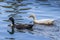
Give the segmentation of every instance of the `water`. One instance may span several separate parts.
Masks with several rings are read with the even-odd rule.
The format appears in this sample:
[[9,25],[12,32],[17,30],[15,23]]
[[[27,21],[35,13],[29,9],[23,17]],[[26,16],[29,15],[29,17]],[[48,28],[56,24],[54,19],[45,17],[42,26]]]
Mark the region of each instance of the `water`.
[[[48,0],[45,1],[43,0],[44,1],[40,0],[42,1],[37,0],[39,1],[35,0],[30,1],[32,0],[25,0],[21,1],[17,0],[19,1],[13,0],[3,0],[5,1],[2,0],[0,3],[0,40],[59,40],[60,38],[60,34],[59,36],[60,32],[60,24],[59,26],[60,22],[60,16],[59,12],[60,14],[60,9],[59,4],[60,4],[58,0],[54,0],[53,1],[51,0],[46,1]],[[34,22],[32,21],[34,20],[27,17],[31,14],[35,14],[37,19],[43,19],[48,18],[55,19],[54,25],[49,26],[43,25],[39,25],[37,24],[33,26],[33,31],[25,30],[21,30],[24,32],[20,32],[16,30],[15,29],[15,33],[12,35],[7,32],[8,29],[10,31],[11,30],[9,26],[8,25],[12,24],[8,21],[9,17],[12,17],[10,16],[14,17],[15,21],[16,24],[21,23],[25,23],[23,24],[27,23],[25,24],[31,24],[29,23],[34,24],[30,22]],[[56,5],[57,5],[57,6],[56,7]]]

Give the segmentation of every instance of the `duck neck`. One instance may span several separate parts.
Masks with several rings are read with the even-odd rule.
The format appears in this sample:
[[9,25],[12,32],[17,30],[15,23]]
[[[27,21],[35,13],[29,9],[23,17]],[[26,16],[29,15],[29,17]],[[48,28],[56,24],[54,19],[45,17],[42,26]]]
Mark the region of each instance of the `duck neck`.
[[15,24],[15,23],[13,19],[12,24],[13,28]]
[[37,17],[33,16],[33,20],[36,20],[36,18]]

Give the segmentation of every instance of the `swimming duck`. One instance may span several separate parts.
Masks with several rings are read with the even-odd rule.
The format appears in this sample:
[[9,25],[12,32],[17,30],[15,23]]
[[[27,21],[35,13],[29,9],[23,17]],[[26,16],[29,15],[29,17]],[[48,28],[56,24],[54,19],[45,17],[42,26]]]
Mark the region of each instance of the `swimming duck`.
[[14,21],[14,19],[15,18],[11,17],[8,19],[12,22],[11,27],[12,31],[11,32],[7,31],[11,34],[14,34],[14,28],[19,29],[32,29],[33,25],[34,24],[20,24],[16,25]]
[[54,21],[54,19],[43,19],[37,20],[35,15],[33,14],[32,13],[29,17],[29,18],[33,18],[33,22],[36,24],[48,25],[53,25]]

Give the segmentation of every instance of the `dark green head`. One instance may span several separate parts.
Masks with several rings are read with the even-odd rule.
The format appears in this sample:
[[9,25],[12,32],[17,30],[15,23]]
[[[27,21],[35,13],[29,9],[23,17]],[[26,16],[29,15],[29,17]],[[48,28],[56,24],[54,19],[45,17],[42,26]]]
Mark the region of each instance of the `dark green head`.
[[15,18],[11,17],[9,19],[12,23],[14,26],[14,19]]

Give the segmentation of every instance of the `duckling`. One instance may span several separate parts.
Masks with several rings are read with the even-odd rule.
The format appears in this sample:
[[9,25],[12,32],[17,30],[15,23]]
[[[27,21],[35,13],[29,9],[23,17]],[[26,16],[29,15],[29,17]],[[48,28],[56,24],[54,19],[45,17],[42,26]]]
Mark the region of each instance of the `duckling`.
[[14,21],[14,19],[15,18],[11,17],[8,19],[13,23],[11,24],[12,32],[7,31],[11,34],[15,33],[14,32],[14,28],[19,29],[17,30],[22,29],[32,29],[33,25],[34,24],[20,24],[16,25]]
[[36,24],[48,25],[53,25],[54,23],[54,19],[43,19],[37,20],[35,15],[33,14],[32,13],[29,17],[29,18],[33,18],[33,22]]

